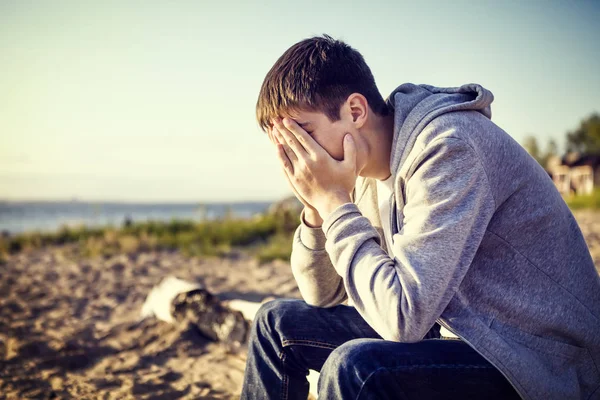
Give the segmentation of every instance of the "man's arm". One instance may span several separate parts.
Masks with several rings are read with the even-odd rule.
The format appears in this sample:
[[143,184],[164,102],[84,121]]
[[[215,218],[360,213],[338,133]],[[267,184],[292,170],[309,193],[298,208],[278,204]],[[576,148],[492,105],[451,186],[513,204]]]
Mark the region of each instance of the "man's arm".
[[406,182],[406,204],[403,210],[404,223],[399,232],[393,236],[393,260],[388,256],[376,241],[377,231],[352,202],[343,204],[326,217],[322,227],[326,237],[326,249],[338,274],[343,277],[347,294],[360,314],[384,339],[407,342],[419,341],[428,332],[456,292],[474,257],[495,209],[495,205],[487,177],[476,153],[465,141],[455,138],[444,138],[431,143],[419,156],[413,165],[413,172]]
[[322,307],[330,307],[340,304],[347,298],[342,279],[333,267],[329,256],[325,249],[325,236],[321,227],[309,227],[304,218],[305,208],[300,216],[301,222],[294,234],[293,246],[290,261],[292,271],[303,299],[310,305]]
[[[319,215],[313,215],[310,209],[304,208],[300,216],[300,224],[294,233],[293,246],[290,261],[292,271],[302,296],[308,304],[321,307],[333,307],[346,301],[347,297],[342,277],[337,273],[325,248],[326,238],[321,226],[323,222]],[[355,203],[357,191],[356,186],[351,194],[351,198]]]

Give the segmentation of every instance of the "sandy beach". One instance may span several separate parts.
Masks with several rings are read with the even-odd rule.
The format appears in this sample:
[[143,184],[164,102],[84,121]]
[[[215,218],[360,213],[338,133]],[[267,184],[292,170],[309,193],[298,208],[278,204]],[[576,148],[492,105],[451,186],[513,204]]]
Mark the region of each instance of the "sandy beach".
[[[245,353],[230,354],[219,344],[205,339],[193,329],[152,319],[138,321],[141,308],[149,291],[166,276],[172,275],[185,280],[202,282],[207,289],[225,299],[240,299],[258,302],[269,296],[301,298],[287,262],[276,261],[261,265],[256,260],[241,254],[226,258],[206,257],[185,257],[177,252],[144,252],[107,258],[72,259],[66,247],[54,247],[11,255],[6,264],[0,266],[0,397],[11,399],[37,398],[150,399],[239,399],[245,363]],[[596,265],[600,267],[600,212],[581,211],[575,213]]]

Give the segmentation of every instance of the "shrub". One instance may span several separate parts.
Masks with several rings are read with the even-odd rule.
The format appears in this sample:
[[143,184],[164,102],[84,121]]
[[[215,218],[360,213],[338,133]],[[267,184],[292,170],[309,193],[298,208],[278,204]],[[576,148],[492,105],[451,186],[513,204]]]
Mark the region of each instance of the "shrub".
[[587,195],[573,195],[565,198],[566,203],[572,210],[583,209],[600,209],[600,188],[596,188],[591,194]]

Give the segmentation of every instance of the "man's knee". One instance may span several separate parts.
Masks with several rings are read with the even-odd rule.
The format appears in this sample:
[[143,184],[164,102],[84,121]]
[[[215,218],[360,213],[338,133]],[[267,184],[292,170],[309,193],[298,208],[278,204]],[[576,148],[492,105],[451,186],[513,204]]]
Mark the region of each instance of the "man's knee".
[[359,389],[362,382],[371,372],[372,358],[369,353],[371,348],[382,341],[378,339],[354,339],[343,344],[335,349],[329,356],[321,369],[319,381],[319,390],[325,390],[331,393],[336,386],[338,389],[345,388],[348,390]]
[[307,307],[306,303],[302,300],[296,299],[275,299],[262,304],[257,312],[253,321],[253,330],[259,330],[263,332],[284,332],[288,327],[293,326],[300,312]]
[[[365,395],[369,398],[385,398],[390,393],[399,393],[402,389],[402,383],[391,379],[386,369],[381,368],[382,351],[386,351],[381,346],[384,341],[380,339],[368,339],[364,338],[348,341],[334,350],[327,359],[321,370],[318,383],[318,392],[328,398],[356,398],[360,395]],[[386,383],[385,388],[378,388],[382,376]],[[365,385],[370,385],[369,389],[365,391]]]

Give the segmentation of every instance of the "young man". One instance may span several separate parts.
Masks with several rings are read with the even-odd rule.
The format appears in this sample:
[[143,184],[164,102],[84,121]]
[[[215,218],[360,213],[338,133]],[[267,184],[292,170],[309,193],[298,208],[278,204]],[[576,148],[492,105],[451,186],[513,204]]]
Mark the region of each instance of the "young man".
[[318,396],[329,399],[476,399],[600,399],[600,280],[577,222],[544,170],[520,145],[490,120],[493,93],[474,83],[451,89],[403,83],[384,101],[361,54],[344,43],[325,36],[300,41],[285,52],[266,75],[257,104],[258,123],[269,133],[295,194],[305,206],[294,239],[291,266],[304,300],[281,299],[264,304],[253,321],[242,399],[306,399],[308,369],[320,371]]

